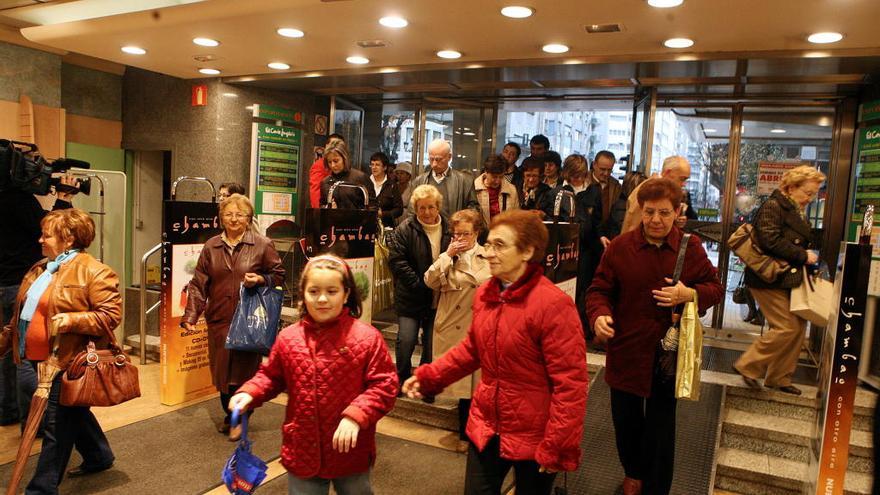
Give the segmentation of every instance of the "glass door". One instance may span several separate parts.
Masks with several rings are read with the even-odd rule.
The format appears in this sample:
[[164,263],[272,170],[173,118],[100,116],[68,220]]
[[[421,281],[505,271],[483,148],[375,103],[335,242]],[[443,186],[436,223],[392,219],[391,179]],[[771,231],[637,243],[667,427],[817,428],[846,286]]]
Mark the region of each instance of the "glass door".
[[433,140],[442,139],[449,141],[452,145],[452,159],[450,166],[454,169],[467,172],[475,176],[482,170],[483,161],[494,148],[492,138],[494,125],[485,125],[494,114],[494,107],[472,106],[452,105],[442,101],[430,99],[425,101],[422,107],[422,116],[421,153],[417,166],[422,173],[428,165],[428,147]]
[[331,112],[331,132],[340,134],[346,138],[347,143],[351,157],[351,163],[355,165],[361,164],[363,135],[364,109],[348,101],[338,97],[333,97]]

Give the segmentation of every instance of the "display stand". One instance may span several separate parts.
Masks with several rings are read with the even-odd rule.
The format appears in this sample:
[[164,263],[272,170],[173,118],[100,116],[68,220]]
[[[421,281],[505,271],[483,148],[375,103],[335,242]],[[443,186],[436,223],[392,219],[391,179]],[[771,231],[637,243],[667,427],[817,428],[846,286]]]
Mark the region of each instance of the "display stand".
[[[555,199],[553,220],[544,222],[549,234],[547,249],[544,260],[545,276],[574,300],[577,293],[577,281],[579,258],[580,227],[578,223],[574,222],[575,214],[575,201],[574,194],[569,191],[559,191]],[[569,204],[569,214],[568,221],[559,221],[560,215],[563,210],[563,200]]]

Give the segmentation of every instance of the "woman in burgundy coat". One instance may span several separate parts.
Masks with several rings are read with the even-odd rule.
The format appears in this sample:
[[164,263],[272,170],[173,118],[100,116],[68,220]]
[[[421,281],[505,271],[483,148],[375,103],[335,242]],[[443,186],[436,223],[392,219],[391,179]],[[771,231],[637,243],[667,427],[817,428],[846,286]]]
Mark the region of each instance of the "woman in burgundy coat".
[[[209,357],[213,384],[220,393],[221,402],[226,418],[217,431],[224,433],[230,433],[228,403],[234,391],[255,374],[260,365],[262,356],[258,353],[226,350],[225,343],[231,321],[239,300],[239,288],[242,283],[247,287],[266,285],[278,286],[282,284],[285,272],[281,265],[281,261],[270,239],[255,233],[249,228],[253,218],[253,206],[245,196],[234,194],[220,204],[220,215],[224,232],[207,240],[201,252],[193,278],[188,285],[188,301],[180,326],[192,331],[200,316],[204,313],[208,328]],[[230,439],[237,440],[238,430],[230,435]]]
[[474,394],[465,432],[470,440],[465,482],[465,495],[499,494],[506,475],[512,467],[516,476],[516,494],[547,495],[551,493],[556,471],[576,471],[582,454],[580,449],[588,386],[584,335],[573,300],[543,275],[543,261],[548,241],[548,231],[539,218],[529,211],[511,210],[494,216],[484,251],[493,277],[478,288],[473,305],[473,321],[464,340],[433,363],[419,367],[402,389],[412,398],[437,394],[447,386],[479,369],[483,373]]
[[680,186],[668,179],[653,179],[644,183],[637,193],[642,217],[641,227],[616,237],[605,251],[587,295],[587,315],[599,342],[607,342],[605,379],[611,390],[611,414],[614,425],[619,458],[624,468],[623,494],[627,495],[650,494],[668,494],[673,480],[676,401],[674,394],[674,376],[670,381],[657,365],[657,348],[672,322],[672,308],[696,298],[701,313],[719,302],[724,293],[716,272],[697,236],[688,239],[680,281],[672,286],[674,269],[684,233],[673,225],[679,213],[682,195]]

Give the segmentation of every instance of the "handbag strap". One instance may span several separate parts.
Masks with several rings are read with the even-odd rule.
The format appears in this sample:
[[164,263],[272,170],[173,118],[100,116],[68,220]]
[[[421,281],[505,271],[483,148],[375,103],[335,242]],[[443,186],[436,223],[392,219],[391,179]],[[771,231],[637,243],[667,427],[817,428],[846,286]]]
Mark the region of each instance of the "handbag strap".
[[681,239],[673,275],[672,281],[672,285],[676,285],[679,281],[681,276],[687,248],[691,234],[689,233],[684,233]]
[[241,409],[235,408],[232,411],[230,421],[230,426],[233,427],[240,423],[242,427],[241,435],[240,440],[246,444],[249,444],[247,433],[248,429],[248,414],[243,412]]

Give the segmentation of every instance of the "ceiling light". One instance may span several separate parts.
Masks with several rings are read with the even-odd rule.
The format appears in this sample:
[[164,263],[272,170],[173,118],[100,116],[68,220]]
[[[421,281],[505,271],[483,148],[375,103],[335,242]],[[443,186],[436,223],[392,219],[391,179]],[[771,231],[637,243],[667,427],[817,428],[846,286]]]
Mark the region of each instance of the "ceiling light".
[[382,17],[379,21],[380,24],[386,27],[393,28],[403,28],[408,26],[408,21],[402,17],[390,16]]
[[193,39],[193,43],[200,46],[209,47],[215,47],[220,45],[220,42],[214,39],[198,37]]
[[569,47],[565,45],[561,44],[557,44],[553,43],[554,44],[548,44],[543,46],[542,49],[544,52],[557,54],[564,53],[569,51]]
[[300,38],[304,36],[304,32],[298,29],[292,28],[279,28],[276,32],[280,35],[284,37],[291,38]]
[[530,17],[534,13],[534,9],[528,7],[522,6],[508,6],[502,8],[501,11],[502,15],[510,18],[514,18],[518,19]]
[[820,44],[833,43],[839,41],[843,38],[842,34],[835,32],[820,32],[818,33],[814,33],[808,36],[807,40],[812,43]]
[[346,59],[348,63],[360,65],[367,64],[370,62],[367,58],[360,56],[351,56]]
[[779,128],[775,128],[770,130],[771,133],[778,134],[786,133],[787,132],[785,129]]
[[134,46],[125,46],[120,49],[125,53],[136,55],[142,55],[146,54],[146,50],[142,48]]
[[221,71],[217,69],[209,68],[203,68],[198,70],[201,74],[210,75],[216,75],[220,74]]
[[716,133],[717,131],[717,129],[711,128],[703,128],[704,133]]
[[238,96],[238,94],[229,92],[222,93],[222,96],[233,98],[237,98]]
[[461,57],[462,55],[460,52],[452,50],[442,50],[435,53],[438,57],[446,59],[456,59]]
[[678,6],[682,4],[684,0],[647,0],[647,2],[650,6],[658,8],[669,8]]
[[286,70],[290,69],[290,65],[282,62],[272,62],[268,64],[269,69],[280,70]]
[[690,47],[694,45],[694,41],[690,39],[686,38],[670,38],[672,39],[667,39],[664,43],[665,46],[669,48],[686,48]]

